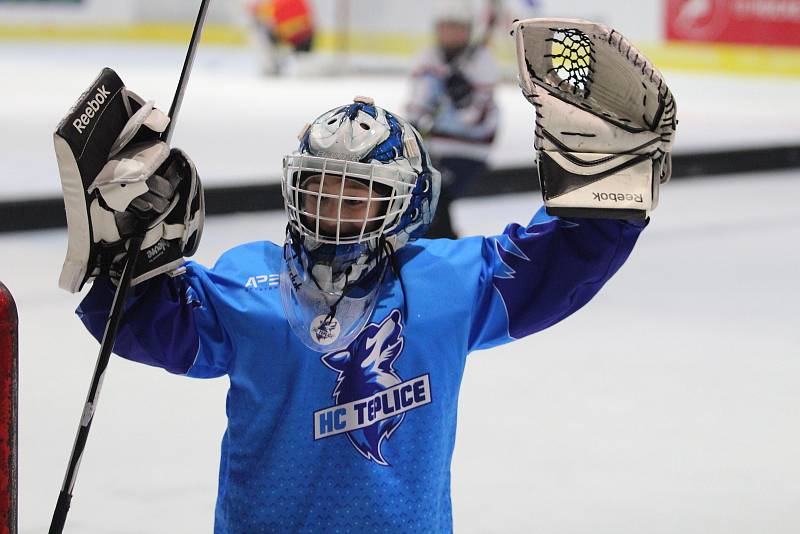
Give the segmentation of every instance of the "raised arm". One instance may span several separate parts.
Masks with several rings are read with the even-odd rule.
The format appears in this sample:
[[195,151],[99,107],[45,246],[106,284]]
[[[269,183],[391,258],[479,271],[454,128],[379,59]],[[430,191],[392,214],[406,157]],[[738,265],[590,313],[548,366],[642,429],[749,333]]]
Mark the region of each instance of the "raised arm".
[[[171,119],[146,100],[129,90],[114,71],[105,68],[60,123],[54,138],[68,221],[68,251],[60,279],[60,287],[75,293],[94,279],[94,284],[77,312],[97,339],[102,338],[115,291],[112,281],[120,277],[132,235],[143,234],[143,241],[132,280],[134,296],[126,303],[126,311],[114,351],[128,358],[179,373],[187,372],[198,354],[198,336],[192,311],[202,290],[202,274],[194,275],[196,288],[192,289],[187,275],[172,279],[163,274],[179,268],[196,249],[202,232],[204,213],[202,186],[193,163],[182,151],[170,147],[160,138]],[[200,267],[189,270],[203,273]]]
[[617,271],[626,260],[646,222],[642,221],[632,222],[596,219],[565,219],[549,216],[541,208],[526,227],[510,224],[501,235],[484,239],[482,251],[483,268],[481,274],[480,286],[471,320],[470,350],[483,349],[526,336],[559,322],[585,305]]
[[484,239],[481,277],[470,337],[470,348],[481,348],[524,336],[550,326],[583,306],[622,265],[657,204],[659,188],[671,175],[670,155],[677,123],[675,100],[657,69],[618,32],[600,24],[570,19],[531,19],[514,23],[521,90],[536,109],[535,146],[545,208],[539,211],[526,228],[511,224],[501,236]]

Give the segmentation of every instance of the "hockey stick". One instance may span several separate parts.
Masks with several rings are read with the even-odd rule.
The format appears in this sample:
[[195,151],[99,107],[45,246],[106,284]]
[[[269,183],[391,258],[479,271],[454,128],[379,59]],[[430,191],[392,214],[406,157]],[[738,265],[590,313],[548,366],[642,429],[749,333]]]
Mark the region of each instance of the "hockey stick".
[[492,36],[492,34],[495,30],[502,14],[503,3],[502,0],[487,0],[486,26],[482,29],[484,33],[474,40],[471,46],[475,48],[482,46],[489,46]]
[[[109,361],[123,313],[124,305],[145,233],[140,232],[129,240],[124,269],[115,294],[90,387],[64,480],[50,524],[49,534],[61,534],[64,528],[71,501],[78,470],[96,409],[103,380]],[[169,112],[170,122],[160,137],[169,145],[183,99],[204,24],[210,0],[202,0],[200,6],[174,98]]]

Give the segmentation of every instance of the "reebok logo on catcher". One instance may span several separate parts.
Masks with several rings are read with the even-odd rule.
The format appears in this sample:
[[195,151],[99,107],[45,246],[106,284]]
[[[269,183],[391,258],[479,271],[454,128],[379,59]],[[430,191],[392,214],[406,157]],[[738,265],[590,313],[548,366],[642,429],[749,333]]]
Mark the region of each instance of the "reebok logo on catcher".
[[85,129],[89,124],[91,120],[97,113],[101,107],[107,100],[110,95],[110,93],[103,84],[97,91],[92,99],[86,103],[86,107],[81,115],[73,121],[73,125],[78,132],[82,134]]
[[402,335],[403,326],[400,311],[395,309],[379,324],[369,324],[345,351],[327,353],[321,357],[322,363],[339,375],[332,395],[336,402],[335,406],[316,411],[314,415],[314,435],[317,440],[345,433],[352,446],[366,459],[383,466],[390,465],[383,456],[382,445],[399,427],[408,411],[424,406],[432,401],[428,374],[404,381],[395,372],[394,363],[402,351],[404,342]]
[[630,194],[632,193],[611,193],[601,192],[603,193],[593,192],[593,199],[599,202],[607,201],[620,202],[628,201],[629,202],[633,201],[639,203],[643,203],[643,195],[640,193]]

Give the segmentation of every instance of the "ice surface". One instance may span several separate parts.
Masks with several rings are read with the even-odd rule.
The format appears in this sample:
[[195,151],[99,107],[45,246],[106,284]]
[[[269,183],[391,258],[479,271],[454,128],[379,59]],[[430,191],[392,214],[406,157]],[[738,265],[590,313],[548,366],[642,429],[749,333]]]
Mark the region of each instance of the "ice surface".
[[[327,109],[348,102],[357,94],[373,95],[377,104],[402,114],[407,85],[404,77],[267,78],[259,75],[257,56],[248,49],[201,47],[173,141],[191,155],[208,187],[279,180],[282,156],[297,147],[296,137],[302,126]],[[0,199],[59,196],[60,188],[51,135],[60,119],[105,65],[113,67],[131,89],[168,111],[183,60],[183,47],[115,45],[17,44],[0,42],[0,148]],[[667,72],[666,78],[678,102],[680,123],[675,149],[679,153],[800,143],[800,109],[795,100],[800,91],[799,80],[687,75]],[[502,122],[490,161],[496,169],[532,165],[534,110],[513,84],[504,84],[497,93]]]
[[[800,318],[799,181],[796,171],[675,181],[664,188],[661,205],[629,261],[593,302],[560,325],[516,343],[470,356],[462,389],[453,477],[454,516],[456,533],[674,534],[793,533],[800,531]],[[211,532],[220,440],[225,424],[226,380],[189,380],[113,357],[80,471],[67,531],[85,534],[174,534]],[[98,349],[71,312],[80,298],[57,290],[56,283],[66,245],[65,230],[0,235],[0,277],[17,296],[20,319],[20,533],[32,534],[46,531],[63,475]],[[255,239],[281,240],[285,222],[278,212],[209,218],[198,258],[207,264],[232,245]],[[457,226],[469,234],[498,233],[508,221],[525,222],[540,203],[536,193],[457,202],[455,209]]]

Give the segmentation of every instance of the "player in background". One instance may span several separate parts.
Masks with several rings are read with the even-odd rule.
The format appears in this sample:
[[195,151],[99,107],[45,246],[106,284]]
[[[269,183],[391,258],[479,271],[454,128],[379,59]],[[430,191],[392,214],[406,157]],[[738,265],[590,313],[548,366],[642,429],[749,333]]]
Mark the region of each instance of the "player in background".
[[324,113],[301,130],[299,147],[283,159],[282,193],[288,219],[285,243],[251,242],[228,250],[211,269],[184,259],[196,250],[203,226],[202,187],[189,156],[158,139],[170,119],[105,71],[63,121],[56,145],[69,225],[69,248],[59,285],[74,292],[94,280],[77,313],[94,336],[102,336],[128,238],[143,224],[147,229],[114,351],[122,357],[192,378],[228,377],[227,428],[222,440],[215,534],[263,532],[451,533],[450,467],[455,440],[459,388],[469,353],[517,340],[555,324],[584,306],[627,260],[656,203],[651,194],[669,177],[669,156],[676,122],[674,100],[654,67],[616,33],[595,24],[545,20],[516,26],[523,95],[537,108],[536,143],[547,208],[566,214],[559,218],[531,205],[532,219],[524,225],[509,224],[501,234],[455,239],[424,239],[439,199],[440,177],[416,128],[364,96]]
[[435,6],[435,44],[420,55],[411,73],[411,87],[405,111],[408,119],[422,132],[434,163],[442,174],[442,188],[437,213],[429,231],[429,237],[457,238],[457,233],[452,225],[450,206],[453,200],[461,196],[486,170],[486,162],[498,128],[499,113],[494,98],[494,92],[499,76],[499,68],[487,45],[493,23],[487,23],[485,32],[480,36],[475,36],[472,3],[468,0],[441,0]]
[[263,73],[270,75],[278,75],[297,70],[296,64],[300,56],[307,54],[312,51],[314,36],[314,26],[311,8],[306,0],[258,0],[248,5],[253,29],[253,36],[261,56]]

